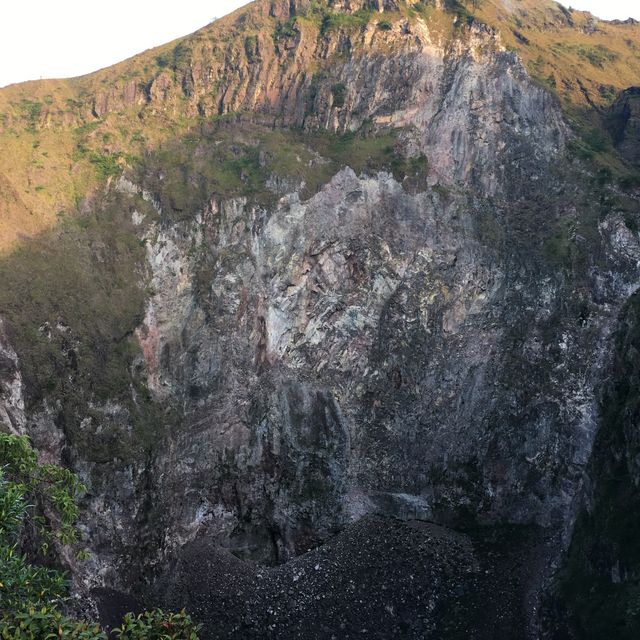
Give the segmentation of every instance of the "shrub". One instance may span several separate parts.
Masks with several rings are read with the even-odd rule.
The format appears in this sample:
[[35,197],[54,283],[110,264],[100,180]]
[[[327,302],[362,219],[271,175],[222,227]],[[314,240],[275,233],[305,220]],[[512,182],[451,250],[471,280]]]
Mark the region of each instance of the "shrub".
[[163,54],[156,56],[155,60],[158,67],[162,69],[163,69],[169,66],[171,62],[169,58],[166,54]]
[[465,24],[469,25],[473,23],[474,17],[467,9],[459,0],[445,0],[445,9],[455,15],[459,24]]
[[194,624],[189,616],[183,611],[173,614],[168,614],[158,609],[138,615],[128,614],[124,617],[123,625],[113,633],[121,640],[134,640],[143,638],[147,640],[197,640],[200,625]]
[[336,12],[327,11],[323,12],[320,27],[320,35],[325,36],[331,31],[343,28],[348,29],[362,29],[367,26],[373,15],[372,11],[368,9],[360,9],[351,14],[347,14]]
[[[74,474],[68,470],[52,464],[40,465],[27,437],[0,433],[0,640],[38,640],[60,638],[67,640],[108,640],[98,624],[71,619],[59,611],[69,590],[64,574],[60,571],[32,564],[26,554],[21,554],[18,547],[25,527],[36,531],[46,550],[47,541],[55,538],[65,545],[75,540],[74,526],[78,513],[76,498],[84,489]],[[116,633],[122,640],[197,640],[198,625],[194,624],[184,611],[176,614],[155,610],[138,616],[129,613]]]
[[252,63],[258,59],[259,59],[259,45],[257,36],[253,35],[251,36],[246,36],[244,43],[244,47],[248,62]]
[[189,45],[181,42],[172,50],[172,62],[173,70],[177,72],[186,71],[191,63],[192,51]]
[[27,130],[31,132],[35,132],[42,112],[42,103],[36,100],[32,101],[27,99],[22,99],[19,106],[23,117],[27,123]]
[[109,155],[96,152],[92,152],[89,156],[89,161],[96,167],[98,174],[101,179],[105,179],[111,176],[118,175],[122,170],[120,166],[119,161],[122,156],[118,154]]
[[66,640],[107,640],[107,636],[97,624],[91,624],[66,617],[54,608],[45,606],[41,608],[31,608],[24,612],[6,616],[1,620],[0,639],[5,640],[42,640],[48,638],[60,638]]
[[[4,466],[0,478],[0,492],[3,496],[0,504],[4,503],[8,513],[13,513],[12,517],[6,517],[4,509],[0,512],[0,544],[17,543],[24,520],[27,514],[26,500],[31,504],[40,505],[40,511],[51,510],[56,514],[56,522],[55,526],[40,513],[31,508],[31,517],[41,541],[47,545],[55,538],[63,544],[71,544],[76,540],[75,524],[78,514],[76,499],[85,489],[72,472],[56,465],[49,464],[39,465],[27,437],[0,433],[0,463]],[[15,510],[22,506],[22,511],[18,519]],[[11,503],[14,511],[9,510]]]
[[602,69],[606,63],[615,61],[618,56],[613,52],[603,45],[597,45],[595,46],[580,46],[578,49],[579,56],[587,61],[594,66]]
[[273,39],[275,44],[277,44],[281,41],[296,38],[299,33],[297,25],[297,19],[294,17],[283,23],[279,21],[273,33]]
[[345,104],[346,86],[342,83],[337,83],[332,86],[331,90],[333,97],[333,105],[338,108],[342,108]]
[[392,23],[387,20],[382,20],[377,23],[377,28],[382,31],[390,31],[392,28]]

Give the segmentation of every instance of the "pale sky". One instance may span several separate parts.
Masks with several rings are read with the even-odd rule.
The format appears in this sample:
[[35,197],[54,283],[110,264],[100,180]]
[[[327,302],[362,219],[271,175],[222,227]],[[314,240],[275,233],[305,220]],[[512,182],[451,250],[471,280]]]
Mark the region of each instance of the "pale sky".
[[[115,63],[142,51],[190,33],[207,24],[215,17],[220,17],[245,4],[249,0],[185,0],[166,2],[155,0],[109,0],[105,2],[89,2],[85,0],[0,0],[4,6],[0,10],[0,87],[15,82],[33,79],[81,75]],[[640,0],[566,0],[565,5],[587,10],[605,19],[634,17],[640,20]]]

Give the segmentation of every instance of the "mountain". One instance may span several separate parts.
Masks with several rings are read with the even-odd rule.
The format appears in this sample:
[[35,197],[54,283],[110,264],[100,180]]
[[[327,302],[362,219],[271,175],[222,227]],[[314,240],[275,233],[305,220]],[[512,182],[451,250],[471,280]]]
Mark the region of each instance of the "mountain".
[[205,625],[202,637],[635,638],[640,628],[638,516],[639,450],[637,412],[640,149],[640,24],[607,21],[545,1],[258,0],[194,34],[83,78],[25,83],[0,90],[0,422],[7,431],[29,434],[44,460],[60,461],[78,473],[89,489],[80,507],[87,561],[60,549],[85,611],[98,611],[104,622],[137,603],[187,609]]

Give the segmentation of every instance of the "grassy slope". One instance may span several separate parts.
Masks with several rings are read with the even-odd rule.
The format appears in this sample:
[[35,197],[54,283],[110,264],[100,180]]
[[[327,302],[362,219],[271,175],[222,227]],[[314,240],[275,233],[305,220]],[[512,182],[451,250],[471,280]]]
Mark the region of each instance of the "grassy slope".
[[640,24],[620,24],[599,20],[587,12],[565,9],[551,0],[479,0],[477,14],[480,19],[498,28],[505,45],[517,51],[533,77],[537,79],[560,96],[565,107],[607,106],[619,91],[640,82]]
[[[249,37],[260,32],[277,33],[278,22],[263,16],[250,5],[188,37],[151,50],[109,68],[78,79],[41,81],[14,85],[0,91],[0,191],[13,193],[0,204],[0,252],[10,249],[21,236],[30,236],[57,223],[104,179],[160,143],[176,135],[186,134],[195,122],[186,102],[175,101],[170,111],[158,112],[140,102],[98,117],[92,112],[95,99],[131,82],[141,95],[152,79],[164,72],[178,73],[192,62],[202,62],[203,51],[218,59],[230,40]],[[545,0],[482,0],[459,3],[449,0],[449,12],[435,9],[428,0],[384,17],[373,13],[345,16],[321,9],[300,20],[301,28],[318,30],[358,29],[367,22],[425,19],[441,37],[453,37],[452,16],[456,14],[460,23],[471,13],[499,30],[504,44],[518,51],[533,76],[560,97],[568,113],[579,121],[597,127],[592,110],[585,115],[585,107],[607,105],[619,90],[640,82],[640,26],[608,23],[595,20],[588,13],[563,11],[554,2]],[[248,16],[241,28],[236,23],[239,15]]]

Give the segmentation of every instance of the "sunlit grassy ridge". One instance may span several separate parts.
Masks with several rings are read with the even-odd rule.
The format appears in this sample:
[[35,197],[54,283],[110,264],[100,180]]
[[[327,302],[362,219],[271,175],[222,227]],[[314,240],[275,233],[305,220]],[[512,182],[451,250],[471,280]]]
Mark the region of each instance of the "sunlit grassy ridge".
[[477,18],[497,28],[505,45],[517,51],[532,75],[560,96],[565,104],[579,106],[596,105],[607,106],[619,91],[640,82],[640,25],[636,23],[609,22],[600,20],[589,13],[566,8],[550,0],[478,0]]
[[[215,108],[226,90],[221,80],[211,80],[205,95],[191,95],[194,78],[217,75],[227,55],[251,62],[269,47],[273,60],[285,70],[291,63],[285,53],[287,42],[301,33],[306,50],[316,41],[337,37],[337,33],[388,32],[397,24],[420,20],[428,26],[435,40],[446,46],[447,39],[463,36],[465,28],[475,19],[498,30],[501,44],[518,52],[534,79],[559,96],[566,111],[589,134],[589,127],[599,127],[592,114],[610,104],[620,90],[640,82],[640,25],[600,21],[587,13],[565,9],[551,0],[444,0],[411,0],[399,3],[399,11],[383,14],[363,9],[350,15],[336,12],[325,2],[316,0],[295,20],[273,18],[260,2],[249,5],[196,33],[87,76],[69,80],[50,80],[13,85],[0,91],[0,251],[7,250],[19,240],[51,226],[77,211],[84,198],[108,179],[166,141],[186,134],[200,120],[216,117]],[[393,40],[381,37],[366,46],[356,38],[354,56],[367,52],[367,46],[388,49]],[[311,75],[332,60],[321,60],[307,53],[305,72]],[[171,94],[160,106],[154,94],[164,89]]]

